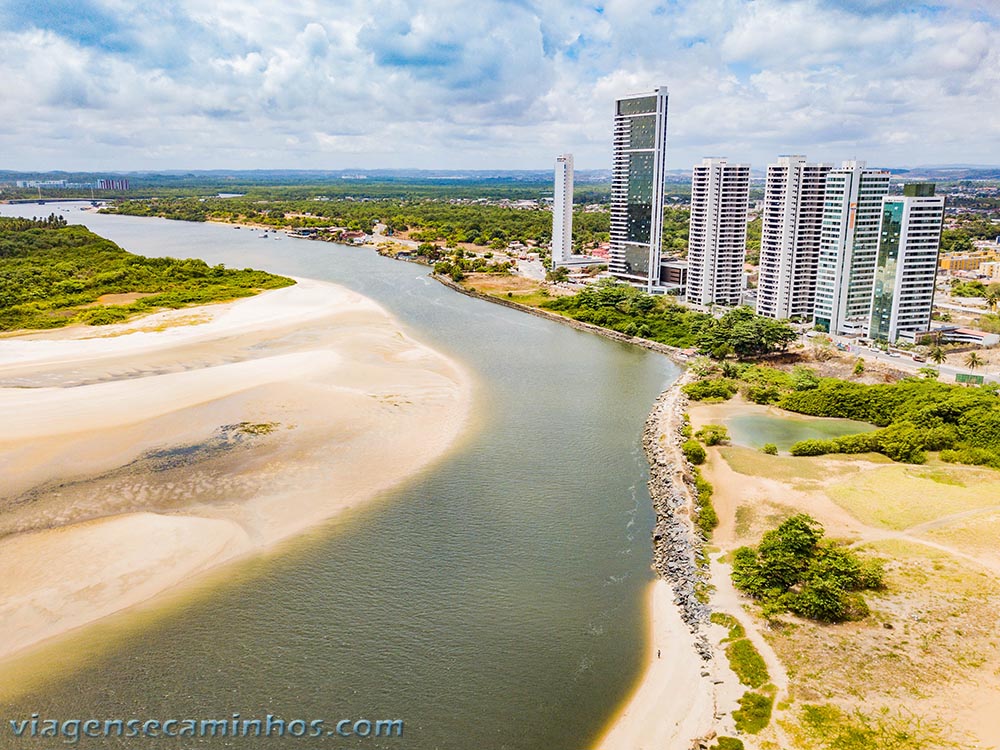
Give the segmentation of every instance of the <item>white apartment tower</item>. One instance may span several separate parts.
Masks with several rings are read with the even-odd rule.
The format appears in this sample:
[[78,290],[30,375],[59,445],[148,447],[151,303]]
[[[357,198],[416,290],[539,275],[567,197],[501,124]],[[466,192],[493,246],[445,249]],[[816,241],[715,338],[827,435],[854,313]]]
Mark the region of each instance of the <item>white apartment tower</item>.
[[660,87],[655,92],[626,96],[615,101],[614,144],[611,201],[609,270],[615,276],[630,283],[644,286],[649,289],[658,284],[662,233],[668,92],[666,87]]
[[882,200],[888,192],[890,174],[886,171],[866,168],[864,161],[849,161],[827,173],[814,313],[815,323],[824,330],[837,335],[856,335],[865,333],[870,321],[872,293],[879,239],[879,228],[882,212]]
[[743,290],[749,192],[750,166],[743,164],[729,164],[725,159],[707,158],[694,167],[692,176],[687,285],[686,293],[688,302],[704,306],[717,304],[734,306],[740,304]]
[[757,314],[777,319],[809,319],[813,317],[827,174],[832,167],[826,164],[808,164],[804,156],[780,156],[775,164],[768,165],[762,219],[757,306]]
[[553,216],[551,250],[553,269],[568,261],[572,253],[573,194],[574,170],[573,155],[567,153],[556,157],[554,175],[554,198],[552,212]]
[[872,339],[894,343],[901,333],[928,331],[930,324],[945,203],[945,196],[935,196],[934,184],[905,185],[903,196],[883,198],[878,250],[871,303],[869,335]]

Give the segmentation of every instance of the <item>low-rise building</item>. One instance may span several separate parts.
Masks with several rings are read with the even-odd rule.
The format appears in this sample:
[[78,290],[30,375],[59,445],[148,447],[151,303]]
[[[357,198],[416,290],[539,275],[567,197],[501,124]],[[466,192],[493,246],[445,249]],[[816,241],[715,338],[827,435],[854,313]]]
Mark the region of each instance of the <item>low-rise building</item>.
[[942,254],[939,258],[939,266],[942,271],[950,272],[963,271],[977,271],[984,262],[991,262],[1000,261],[1000,251],[993,249],[978,249],[970,252],[961,252]]

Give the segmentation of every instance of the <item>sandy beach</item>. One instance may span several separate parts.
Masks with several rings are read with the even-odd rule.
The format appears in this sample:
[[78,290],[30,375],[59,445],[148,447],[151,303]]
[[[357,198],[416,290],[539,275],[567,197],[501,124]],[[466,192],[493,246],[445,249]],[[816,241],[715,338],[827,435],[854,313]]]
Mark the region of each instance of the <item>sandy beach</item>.
[[650,585],[649,602],[651,623],[647,666],[640,683],[623,710],[597,746],[602,750],[660,750],[664,748],[688,748],[693,738],[703,736],[712,729],[715,708],[712,687],[713,675],[695,651],[694,638],[673,603],[671,587],[664,579],[657,579]]
[[422,469],[445,452],[466,424],[471,392],[470,378],[455,362],[408,337],[385,310],[362,296],[332,284],[301,279],[293,286],[230,303],[158,313],[121,325],[44,332],[0,340],[0,477],[0,570],[0,659],[149,598],[203,571],[270,546],[370,499]]

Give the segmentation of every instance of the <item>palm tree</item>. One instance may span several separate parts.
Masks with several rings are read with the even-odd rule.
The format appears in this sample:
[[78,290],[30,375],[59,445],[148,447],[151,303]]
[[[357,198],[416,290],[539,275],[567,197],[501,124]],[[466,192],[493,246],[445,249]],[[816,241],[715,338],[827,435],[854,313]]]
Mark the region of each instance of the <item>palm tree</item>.
[[1000,285],[991,284],[985,297],[988,308],[995,313],[1000,302]]
[[976,352],[971,352],[966,358],[965,363],[968,368],[972,371],[986,363]]
[[929,353],[929,356],[932,361],[939,365],[945,362],[946,358],[946,354],[941,346],[937,345],[932,348]]

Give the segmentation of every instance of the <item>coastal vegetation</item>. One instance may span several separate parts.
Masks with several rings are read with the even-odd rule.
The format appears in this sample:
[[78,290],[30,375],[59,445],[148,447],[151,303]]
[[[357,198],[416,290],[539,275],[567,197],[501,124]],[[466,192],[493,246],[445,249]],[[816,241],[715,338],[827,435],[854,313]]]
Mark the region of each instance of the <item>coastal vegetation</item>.
[[[136,313],[230,300],[293,284],[291,279],[251,269],[228,269],[221,265],[211,266],[198,259],[148,258],[130,253],[81,226],[67,226],[63,218],[53,215],[46,219],[0,219],[0,331],[55,328],[74,323],[102,325],[124,321]],[[105,295],[122,295],[106,300]]]
[[898,382],[871,385],[818,376],[809,368],[797,366],[791,372],[763,365],[727,362],[713,369],[702,379],[683,387],[690,399],[701,401],[726,400],[739,391],[750,402],[777,406],[788,411],[812,416],[841,418],[874,424],[882,429],[825,440],[803,440],[790,447],[792,455],[807,456],[834,453],[880,453],[894,460],[909,463],[925,463],[928,451],[939,451],[943,461],[1000,468],[1000,399],[996,385],[971,386],[941,383],[927,378],[908,378]]
[[862,619],[870,613],[861,592],[883,587],[883,573],[881,563],[876,560],[863,560],[851,551],[823,539],[823,527],[808,515],[796,514],[776,528],[765,533],[757,547],[745,546],[736,550],[733,556],[732,578],[734,585],[759,603],[765,616],[773,616],[785,612],[791,612],[802,617],[823,622],[839,622]]
[[543,302],[540,306],[580,321],[597,325],[626,334],[680,348],[695,348],[716,358],[761,356],[782,349],[795,338],[795,332],[787,324],[759,316],[746,306],[727,311],[720,319],[683,306],[668,297],[651,295],[633,287],[611,280],[604,280],[573,295],[559,296]]

